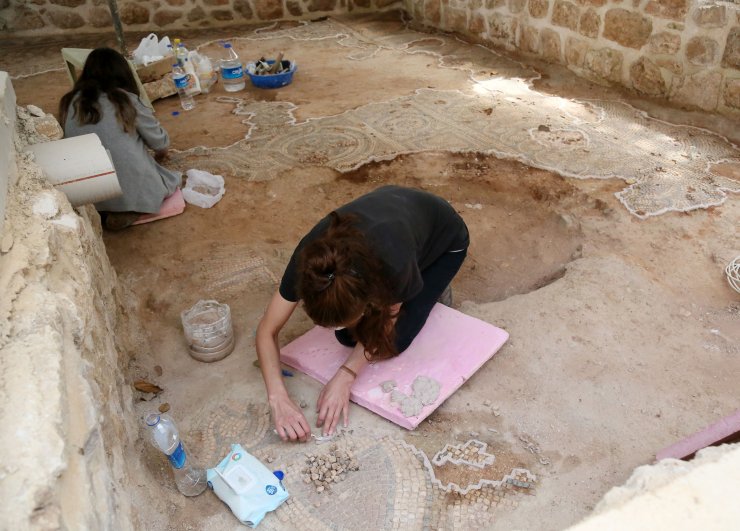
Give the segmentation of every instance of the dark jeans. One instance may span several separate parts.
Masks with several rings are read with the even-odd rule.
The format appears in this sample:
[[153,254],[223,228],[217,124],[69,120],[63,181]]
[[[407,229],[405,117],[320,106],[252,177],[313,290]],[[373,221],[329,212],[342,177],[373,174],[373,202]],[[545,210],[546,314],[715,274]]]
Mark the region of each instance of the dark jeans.
[[[403,303],[395,327],[396,336],[395,341],[396,347],[399,353],[407,349],[423,327],[432,309],[437,301],[459,270],[467,254],[467,249],[457,252],[447,252],[421,272],[423,283],[423,289],[416,297]],[[344,329],[334,332],[337,339],[342,345],[353,347],[357,344],[350,329]]]

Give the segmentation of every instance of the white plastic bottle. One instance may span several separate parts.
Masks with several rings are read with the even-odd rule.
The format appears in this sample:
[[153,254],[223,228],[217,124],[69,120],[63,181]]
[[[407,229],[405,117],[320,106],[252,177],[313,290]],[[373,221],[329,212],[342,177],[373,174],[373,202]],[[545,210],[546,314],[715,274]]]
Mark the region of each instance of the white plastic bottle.
[[243,66],[238,56],[232,47],[230,43],[223,44],[225,52],[220,67],[221,75],[225,91],[230,92],[236,92],[244,89],[246,85]]
[[178,63],[173,64],[172,77],[175,86],[179,95],[182,108],[187,111],[193,109],[195,106],[195,102],[192,96],[189,92],[189,75],[182,69]]
[[145,423],[151,443],[165,454],[168,458],[172,467],[177,488],[184,496],[197,496],[205,490],[207,481],[205,469],[193,466],[188,460],[187,455],[174,422],[168,415],[153,413],[146,416]]

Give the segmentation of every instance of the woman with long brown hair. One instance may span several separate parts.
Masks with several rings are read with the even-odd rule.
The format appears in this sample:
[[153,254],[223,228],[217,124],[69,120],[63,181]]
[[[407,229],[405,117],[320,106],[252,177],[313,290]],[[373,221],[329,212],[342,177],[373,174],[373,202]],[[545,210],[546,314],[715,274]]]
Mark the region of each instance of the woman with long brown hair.
[[139,90],[129,64],[121,54],[111,48],[97,48],[89,54],[82,71],[71,91],[62,97],[59,108],[60,121],[63,126],[66,138],[93,133],[97,134],[103,145],[110,153],[124,195],[95,204],[106,227],[110,229],[121,229],[131,224],[142,214],[158,212],[164,199],[175,191],[181,182],[181,174],[171,171],[158,164],[146,148],[153,150],[158,161],[165,158],[169,144],[169,136],[154,117],[152,111],[139,99]]
[[385,186],[367,194],[335,210],[319,222],[298,244],[285,271],[278,291],[273,297],[257,329],[256,347],[276,429],[282,440],[307,440],[311,430],[301,410],[289,397],[281,375],[279,360],[278,334],[301,300],[309,317],[318,325],[334,329],[337,341],[353,349],[346,361],[322,390],[317,401],[318,423],[325,433],[331,435],[341,419],[347,427],[350,390],[355,379],[369,362],[399,355],[408,347],[424,325],[435,303],[442,297],[464,260],[469,242],[468,230],[463,220],[445,200],[427,192],[396,186]]

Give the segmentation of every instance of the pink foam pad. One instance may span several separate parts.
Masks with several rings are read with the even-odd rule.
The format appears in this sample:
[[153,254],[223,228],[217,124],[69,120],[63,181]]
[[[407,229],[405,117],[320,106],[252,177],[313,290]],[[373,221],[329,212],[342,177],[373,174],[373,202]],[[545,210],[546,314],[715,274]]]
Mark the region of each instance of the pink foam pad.
[[656,461],[668,458],[683,459],[691,456],[700,450],[713,445],[739,432],[740,430],[740,409],[732,414],[718,421],[704,429],[660,451],[656,455]]
[[[407,429],[414,429],[501,348],[508,338],[508,333],[492,325],[437,303],[428,319],[427,323],[408,349],[395,358],[371,364],[359,375],[352,388],[350,400]],[[324,384],[330,380],[349,355],[352,349],[341,345],[336,339],[333,330],[316,327],[283,348],[280,356],[284,363],[301,371]],[[434,403],[424,407],[418,417],[405,417],[390,400],[390,393],[384,393],[379,384],[394,379],[399,391],[408,395],[412,394],[412,384],[416,377],[422,375],[437,380],[441,386],[439,397]]]
[[185,202],[180,189],[178,188],[174,193],[164,199],[160,209],[157,213],[151,214],[143,214],[132,224],[135,225],[142,224],[178,215],[184,211],[185,207]]

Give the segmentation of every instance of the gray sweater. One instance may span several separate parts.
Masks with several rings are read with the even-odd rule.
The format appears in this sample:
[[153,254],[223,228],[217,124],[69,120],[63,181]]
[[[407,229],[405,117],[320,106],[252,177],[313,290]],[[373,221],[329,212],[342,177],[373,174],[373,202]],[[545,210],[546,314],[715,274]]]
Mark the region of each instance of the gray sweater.
[[182,174],[167,169],[157,163],[146,149],[161,150],[169,147],[169,136],[156,119],[151,109],[144,105],[138,97],[131,93],[127,93],[136,109],[137,115],[134,133],[126,134],[117,119],[114,107],[105,94],[101,94],[98,101],[102,117],[97,124],[79,125],[74,114],[74,100],[70,106],[64,126],[65,137],[72,137],[92,133],[97,134],[105,148],[110,152],[123,195],[112,199],[97,203],[96,207],[98,211],[156,213],[160,209],[163,199],[174,192],[181,183]]

